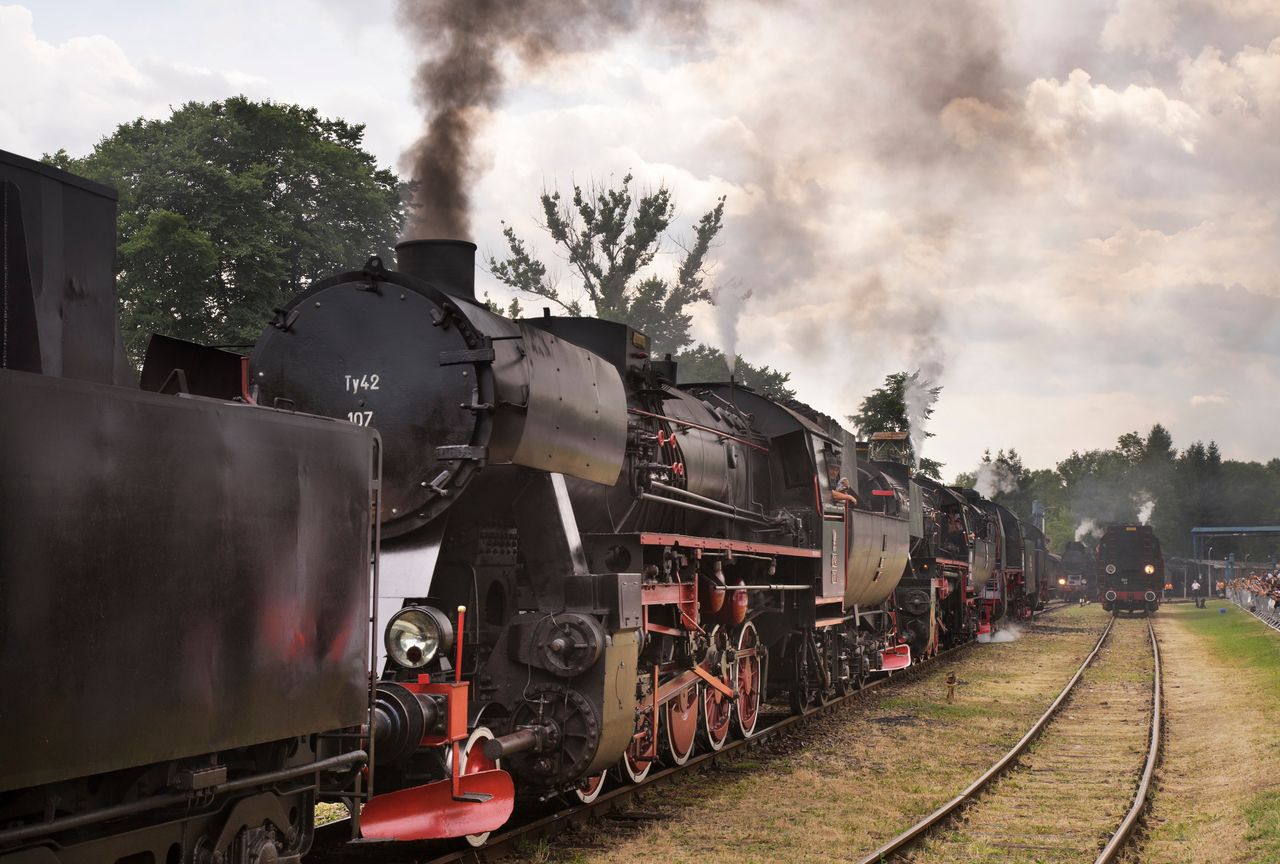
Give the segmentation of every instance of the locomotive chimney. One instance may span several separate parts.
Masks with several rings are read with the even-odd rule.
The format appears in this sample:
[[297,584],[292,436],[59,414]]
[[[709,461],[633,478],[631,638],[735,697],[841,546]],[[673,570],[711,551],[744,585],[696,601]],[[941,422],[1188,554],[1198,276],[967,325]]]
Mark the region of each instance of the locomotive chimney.
[[405,241],[396,245],[397,266],[400,271],[424,280],[452,295],[476,303],[474,285],[476,244],[467,241],[434,239]]

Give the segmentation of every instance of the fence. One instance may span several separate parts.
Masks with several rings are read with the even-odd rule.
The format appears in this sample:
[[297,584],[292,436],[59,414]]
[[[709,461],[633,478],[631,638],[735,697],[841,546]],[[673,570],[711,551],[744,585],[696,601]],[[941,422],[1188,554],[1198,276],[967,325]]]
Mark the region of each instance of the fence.
[[1239,606],[1257,617],[1275,630],[1280,631],[1280,604],[1275,597],[1270,597],[1264,594],[1255,594],[1243,585],[1228,586],[1227,592],[1228,598]]

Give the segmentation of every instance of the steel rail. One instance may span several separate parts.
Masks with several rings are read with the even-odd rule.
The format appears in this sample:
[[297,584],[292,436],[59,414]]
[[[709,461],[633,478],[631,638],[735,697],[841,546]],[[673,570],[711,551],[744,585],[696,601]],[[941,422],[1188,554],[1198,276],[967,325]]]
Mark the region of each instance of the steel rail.
[[1153,684],[1153,706],[1149,749],[1141,778],[1132,805],[1117,830],[1095,860],[1095,864],[1108,864],[1115,861],[1126,844],[1146,806],[1153,776],[1160,757],[1163,736],[1162,722],[1162,668],[1160,650],[1152,622],[1148,617],[1148,627],[1154,661]]
[[869,854],[857,859],[858,864],[876,864],[911,845],[922,836],[946,820],[962,806],[1000,775],[1036,740],[1064,703],[1089,666],[1093,663],[1110,634],[1115,620],[1114,616],[1109,622],[1092,650],[1054,701],[1029,730],[1010,750],[960,793],[931,813]]

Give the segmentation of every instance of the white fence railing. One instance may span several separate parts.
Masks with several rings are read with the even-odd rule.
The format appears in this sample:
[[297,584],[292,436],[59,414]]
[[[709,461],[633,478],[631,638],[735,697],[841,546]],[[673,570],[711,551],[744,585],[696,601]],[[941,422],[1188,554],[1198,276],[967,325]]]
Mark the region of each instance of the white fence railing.
[[1227,592],[1228,598],[1246,611],[1251,613],[1274,629],[1280,632],[1280,603],[1275,598],[1253,593],[1243,587],[1228,587]]

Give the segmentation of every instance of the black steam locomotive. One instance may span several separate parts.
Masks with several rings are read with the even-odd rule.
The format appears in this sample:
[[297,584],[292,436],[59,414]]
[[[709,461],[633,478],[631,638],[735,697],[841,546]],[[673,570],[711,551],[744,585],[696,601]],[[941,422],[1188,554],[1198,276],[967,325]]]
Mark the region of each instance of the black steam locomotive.
[[[353,424],[189,394],[186,372],[174,367],[151,393],[131,382],[116,324],[113,266],[116,198],[110,189],[0,151],[3,319],[0,342],[0,662],[0,862],[295,862],[311,842],[313,806],[318,797],[345,798],[361,794],[361,728],[368,725],[370,553],[377,515],[377,435]],[[241,358],[227,355],[235,379]]]
[[[386,662],[378,687],[379,706],[408,729],[423,727],[415,708],[426,694],[466,700],[467,729],[378,750],[377,769],[398,790],[375,796],[361,815],[366,837],[436,837],[435,819],[414,827],[408,814],[441,804],[451,759],[512,775],[520,796],[545,797],[570,789],[586,800],[601,790],[608,771],[624,781],[641,781],[657,761],[682,765],[699,745],[714,749],[754,730],[766,686],[789,693],[795,711],[850,691],[874,671],[896,668],[981,632],[1005,614],[1029,615],[1043,591],[1045,536],[970,490],[951,489],[913,476],[902,457],[903,435],[882,436],[862,450],[836,422],[799,404],[784,405],[731,383],[676,386],[674,362],[651,356],[647,336],[619,323],[583,318],[507,320],[475,301],[473,245],[458,241],[414,241],[398,246],[398,271],[373,258],[364,269],[323,280],[278,313],[254,350],[249,372],[255,399],[379,428],[384,446],[382,576]],[[455,608],[469,609],[466,629],[450,621]]]
[[[408,730],[431,726],[418,712],[424,695],[447,697],[440,716],[465,711],[466,730],[377,749],[377,772],[399,790],[373,797],[361,816],[365,836],[434,837],[437,825],[410,826],[405,818],[449,782],[450,758],[511,774],[522,796],[542,797],[573,789],[586,799],[598,793],[607,771],[638,782],[658,760],[683,764],[699,743],[716,750],[733,734],[752,734],[767,684],[789,691],[796,710],[847,692],[874,671],[907,665],[910,649],[900,642],[890,598],[907,568],[910,484],[857,457],[852,442],[826,418],[729,384],[676,388],[674,363],[650,356],[647,336],[621,324],[582,317],[508,321],[474,300],[472,243],[419,240],[400,245],[398,272],[372,259],[364,269],[326,279],[280,311],[255,348],[249,368],[255,399],[378,428],[384,448],[381,596],[393,600],[384,628],[387,662],[378,686],[378,705]],[[856,477],[856,494],[832,495],[845,475]],[[465,628],[452,620],[457,608],[468,609]]]
[[1093,597],[1097,583],[1095,554],[1082,542],[1074,540],[1066,542],[1062,556],[1063,570],[1062,581],[1059,587],[1059,595],[1065,599],[1075,600]]
[[[315,800],[345,801],[367,838],[483,838],[509,818],[515,798],[596,797],[607,780],[641,782],[656,763],[677,764],[755,730],[766,692],[786,693],[797,712],[1033,611],[1045,596],[1045,535],[978,494],[915,477],[904,434],[891,432],[861,445],[833,420],[799,403],[782,404],[733,383],[675,386],[675,363],[651,355],[647,336],[619,323],[577,318],[505,319],[474,299],[474,245],[453,240],[401,244],[397,271],[378,260],[320,282],[275,314],[249,358],[156,337],[137,388],[128,386],[113,310],[114,200],[109,190],[8,155],[3,158],[6,323],[0,385],[12,410],[2,422],[0,665],[14,697],[0,704],[7,759],[0,766],[0,862],[134,860],[247,862],[296,859],[310,845]],[[77,673],[50,683],[43,656],[71,646]]]
[[1106,611],[1150,613],[1156,611],[1163,596],[1164,581],[1164,560],[1159,541],[1150,525],[1109,525],[1098,545],[1097,556],[1098,582],[1098,598]]

